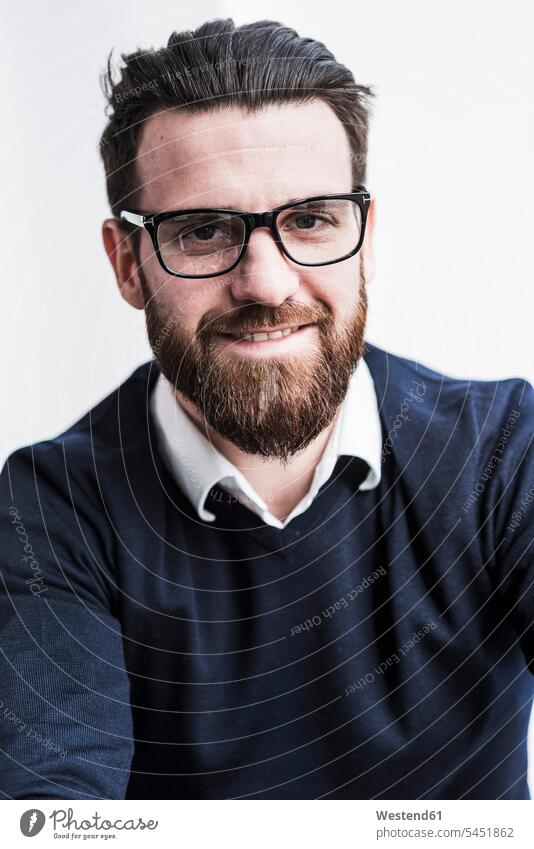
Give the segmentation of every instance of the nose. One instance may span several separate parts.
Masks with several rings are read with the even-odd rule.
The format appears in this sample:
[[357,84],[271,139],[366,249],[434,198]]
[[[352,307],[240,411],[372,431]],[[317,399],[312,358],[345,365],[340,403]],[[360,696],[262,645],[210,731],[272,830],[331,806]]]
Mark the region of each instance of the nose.
[[278,306],[298,291],[300,283],[298,270],[282,251],[268,228],[256,228],[251,235],[243,257],[232,273],[230,292],[236,301],[255,301],[271,306]]

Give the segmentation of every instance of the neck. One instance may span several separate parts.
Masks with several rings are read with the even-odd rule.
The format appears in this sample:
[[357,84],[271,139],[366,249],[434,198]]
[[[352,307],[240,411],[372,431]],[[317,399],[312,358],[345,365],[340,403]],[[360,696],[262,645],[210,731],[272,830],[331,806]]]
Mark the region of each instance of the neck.
[[233,443],[223,437],[208,424],[195,405],[175,389],[175,394],[178,402],[193,422],[220,453],[240,471],[266,503],[270,512],[283,521],[309,490],[316,467],[323,454],[339,414],[339,410],[330,425],[321,432],[318,437],[301,452],[284,463],[280,460],[261,457],[243,452]]

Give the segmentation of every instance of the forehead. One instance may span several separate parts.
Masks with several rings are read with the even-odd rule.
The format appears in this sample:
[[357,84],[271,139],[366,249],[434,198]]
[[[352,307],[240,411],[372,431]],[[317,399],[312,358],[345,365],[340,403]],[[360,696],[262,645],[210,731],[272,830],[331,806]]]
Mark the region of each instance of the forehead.
[[288,198],[323,193],[348,191],[351,187],[351,154],[348,139],[342,124],[327,103],[316,100],[310,103],[269,106],[256,113],[247,113],[239,108],[223,108],[214,112],[194,114],[178,110],[169,110],[152,115],[143,126],[137,151],[137,176],[141,187],[140,200],[143,208],[160,210],[190,206],[229,204],[252,210],[284,203]]

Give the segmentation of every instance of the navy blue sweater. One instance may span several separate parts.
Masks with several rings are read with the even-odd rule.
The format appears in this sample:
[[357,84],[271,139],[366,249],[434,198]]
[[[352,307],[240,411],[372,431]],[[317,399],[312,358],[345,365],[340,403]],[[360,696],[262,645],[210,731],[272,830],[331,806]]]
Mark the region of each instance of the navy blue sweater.
[[342,456],[310,507],[282,530],[271,527],[216,485],[205,505],[218,516],[215,523],[201,521],[161,459],[147,404],[158,374],[154,361],[142,365],[119,387],[59,437],[12,452],[0,476],[0,793],[7,798],[286,798],[427,799],[528,798],[526,738],[534,684],[534,504],[534,389],[520,379],[487,382],[452,379],[368,344],[365,357],[377,388],[384,442],[381,484],[373,490],[357,491],[365,472],[362,460]]

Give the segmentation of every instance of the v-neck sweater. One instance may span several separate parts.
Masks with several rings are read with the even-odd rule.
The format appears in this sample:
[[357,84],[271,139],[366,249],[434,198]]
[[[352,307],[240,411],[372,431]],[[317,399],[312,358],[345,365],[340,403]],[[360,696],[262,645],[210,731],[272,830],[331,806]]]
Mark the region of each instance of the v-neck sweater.
[[159,373],[155,361],[147,362],[60,436],[12,452],[0,476],[0,701],[0,793],[7,798],[147,798],[424,799],[527,798],[527,729],[534,688],[534,548],[532,526],[534,491],[534,391],[524,380],[472,381],[452,378],[367,343],[365,357],[377,391],[383,439],[381,480],[377,488],[359,490],[367,469],[359,458],[341,457],[309,508],[282,529],[270,526],[216,485],[207,499],[217,521],[202,521],[161,458],[148,403]]

